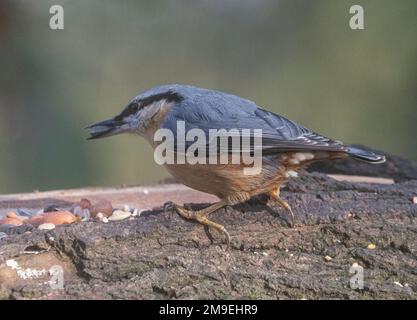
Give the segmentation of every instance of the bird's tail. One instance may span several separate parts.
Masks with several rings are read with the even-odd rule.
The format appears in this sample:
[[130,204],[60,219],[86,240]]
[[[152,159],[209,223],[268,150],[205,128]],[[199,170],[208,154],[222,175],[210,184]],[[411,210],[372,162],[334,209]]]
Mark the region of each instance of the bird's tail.
[[352,157],[356,159],[371,163],[377,164],[380,163],[384,163],[386,160],[385,155],[375,153],[371,151],[355,147],[348,147],[347,154]]

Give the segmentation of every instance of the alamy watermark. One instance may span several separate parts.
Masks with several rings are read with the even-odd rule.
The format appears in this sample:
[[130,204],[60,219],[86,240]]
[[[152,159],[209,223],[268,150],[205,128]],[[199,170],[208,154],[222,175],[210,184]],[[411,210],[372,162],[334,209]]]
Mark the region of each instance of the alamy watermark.
[[354,274],[350,279],[349,285],[350,284],[350,289],[357,290],[357,289],[362,290],[364,287],[364,268],[355,262],[350,268],[349,271],[350,274]]
[[49,269],[41,268],[43,269],[37,268],[27,268],[21,267],[17,261],[13,259],[6,260],[6,266],[10,268],[15,271],[18,277],[23,280],[33,280],[42,279],[48,276],[50,277],[49,281],[46,281],[45,284],[49,284],[52,290],[64,290],[64,270],[62,266],[58,265],[52,265]]
[[154,151],[154,158],[156,162],[161,165],[170,164],[188,164],[192,165],[201,164],[208,164],[212,165],[223,164],[230,164],[243,165],[243,171],[245,175],[255,175],[260,173],[262,168],[262,129],[213,129],[203,130],[196,127],[186,131],[185,121],[177,121],[176,126],[176,135],[172,130],[164,128],[157,130],[154,135],[154,140],[157,144]]
[[51,277],[49,281],[48,282],[52,290],[63,290],[64,288],[64,269],[59,265],[53,265],[49,270],[49,274]]
[[50,18],[49,22],[49,26],[51,30],[63,30],[64,28],[64,10],[62,6],[60,5],[52,5],[49,10],[49,12],[52,16]]
[[349,13],[352,14],[352,15],[349,21],[349,27],[353,30],[363,30],[364,28],[364,10],[362,6],[360,5],[352,5],[349,10]]
[[[51,30],[64,30],[64,8],[60,5],[52,5],[49,10],[49,12],[52,16],[50,18],[49,22],[49,26]],[[349,27],[353,30],[364,30],[364,8],[360,5],[352,5],[349,9],[349,13],[352,15],[349,21]]]

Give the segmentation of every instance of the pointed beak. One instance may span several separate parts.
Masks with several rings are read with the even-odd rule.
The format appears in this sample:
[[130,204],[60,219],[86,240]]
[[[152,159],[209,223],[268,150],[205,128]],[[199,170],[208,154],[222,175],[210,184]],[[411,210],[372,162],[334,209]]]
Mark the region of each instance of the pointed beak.
[[114,118],[112,119],[111,119],[96,123],[89,126],[85,128],[89,131],[91,137],[87,138],[89,140],[102,138],[111,136],[125,132],[125,127],[126,123],[122,120],[117,120]]

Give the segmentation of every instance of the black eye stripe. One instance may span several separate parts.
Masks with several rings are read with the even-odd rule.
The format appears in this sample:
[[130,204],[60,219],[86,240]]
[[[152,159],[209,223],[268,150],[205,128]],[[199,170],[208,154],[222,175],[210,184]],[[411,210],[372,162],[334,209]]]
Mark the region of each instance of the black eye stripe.
[[138,111],[138,107],[139,107],[137,103],[130,103],[125,109],[122,113],[123,116],[128,116],[133,114],[137,112]]
[[142,99],[135,102],[131,102],[128,106],[126,106],[122,113],[115,117],[115,120],[120,121],[129,116],[138,112],[138,110],[148,106],[157,101],[165,100],[168,102],[179,102],[183,100],[183,98],[180,94],[170,91],[167,92],[153,95]]
[[131,102],[122,112],[122,113],[117,116],[116,116],[115,120],[124,120],[122,119],[136,113],[138,111],[139,107],[138,103],[134,102]]
[[153,95],[140,100],[139,102],[141,106],[145,107],[153,103],[161,100],[165,100],[168,102],[179,102],[183,100],[183,98],[180,94],[170,91],[167,92]]

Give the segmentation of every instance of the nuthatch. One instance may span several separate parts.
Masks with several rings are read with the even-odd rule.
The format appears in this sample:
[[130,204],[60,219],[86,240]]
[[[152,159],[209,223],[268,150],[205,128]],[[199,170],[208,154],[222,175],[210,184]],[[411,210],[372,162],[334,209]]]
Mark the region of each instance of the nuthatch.
[[[108,120],[94,124],[88,127],[91,135],[90,140],[125,133],[132,133],[140,135],[149,141],[155,149],[162,143],[155,136],[159,129],[169,129],[175,138],[179,137],[177,122],[184,122],[186,133],[198,129],[210,136],[209,131],[213,129],[238,130],[248,129],[253,131],[261,129],[261,144],[255,144],[252,135],[250,139],[249,148],[240,147],[238,151],[241,157],[246,153],[253,154],[257,151],[261,151],[261,170],[256,174],[245,174],[243,169],[249,166],[246,162],[213,164],[209,163],[165,163],[168,170],[177,180],[194,189],[219,196],[220,201],[202,210],[193,211],[174,204],[175,209],[183,218],[195,220],[204,225],[222,232],[230,243],[230,235],[223,226],[208,219],[209,214],[225,206],[241,203],[261,194],[266,194],[292,214],[291,208],[286,201],[280,198],[280,187],[303,166],[317,160],[342,158],[348,156],[372,163],[381,163],[385,161],[385,157],[367,150],[347,146],[340,142],[325,137],[281,116],[258,107],[255,103],[231,94],[185,85],[174,84],[155,87],[144,92],[132,99],[120,114]],[[186,152],[192,145],[194,141],[184,141],[180,152],[180,143],[176,141],[169,151],[176,155]],[[226,154],[230,155],[231,151],[218,148],[211,148],[206,157]]]

